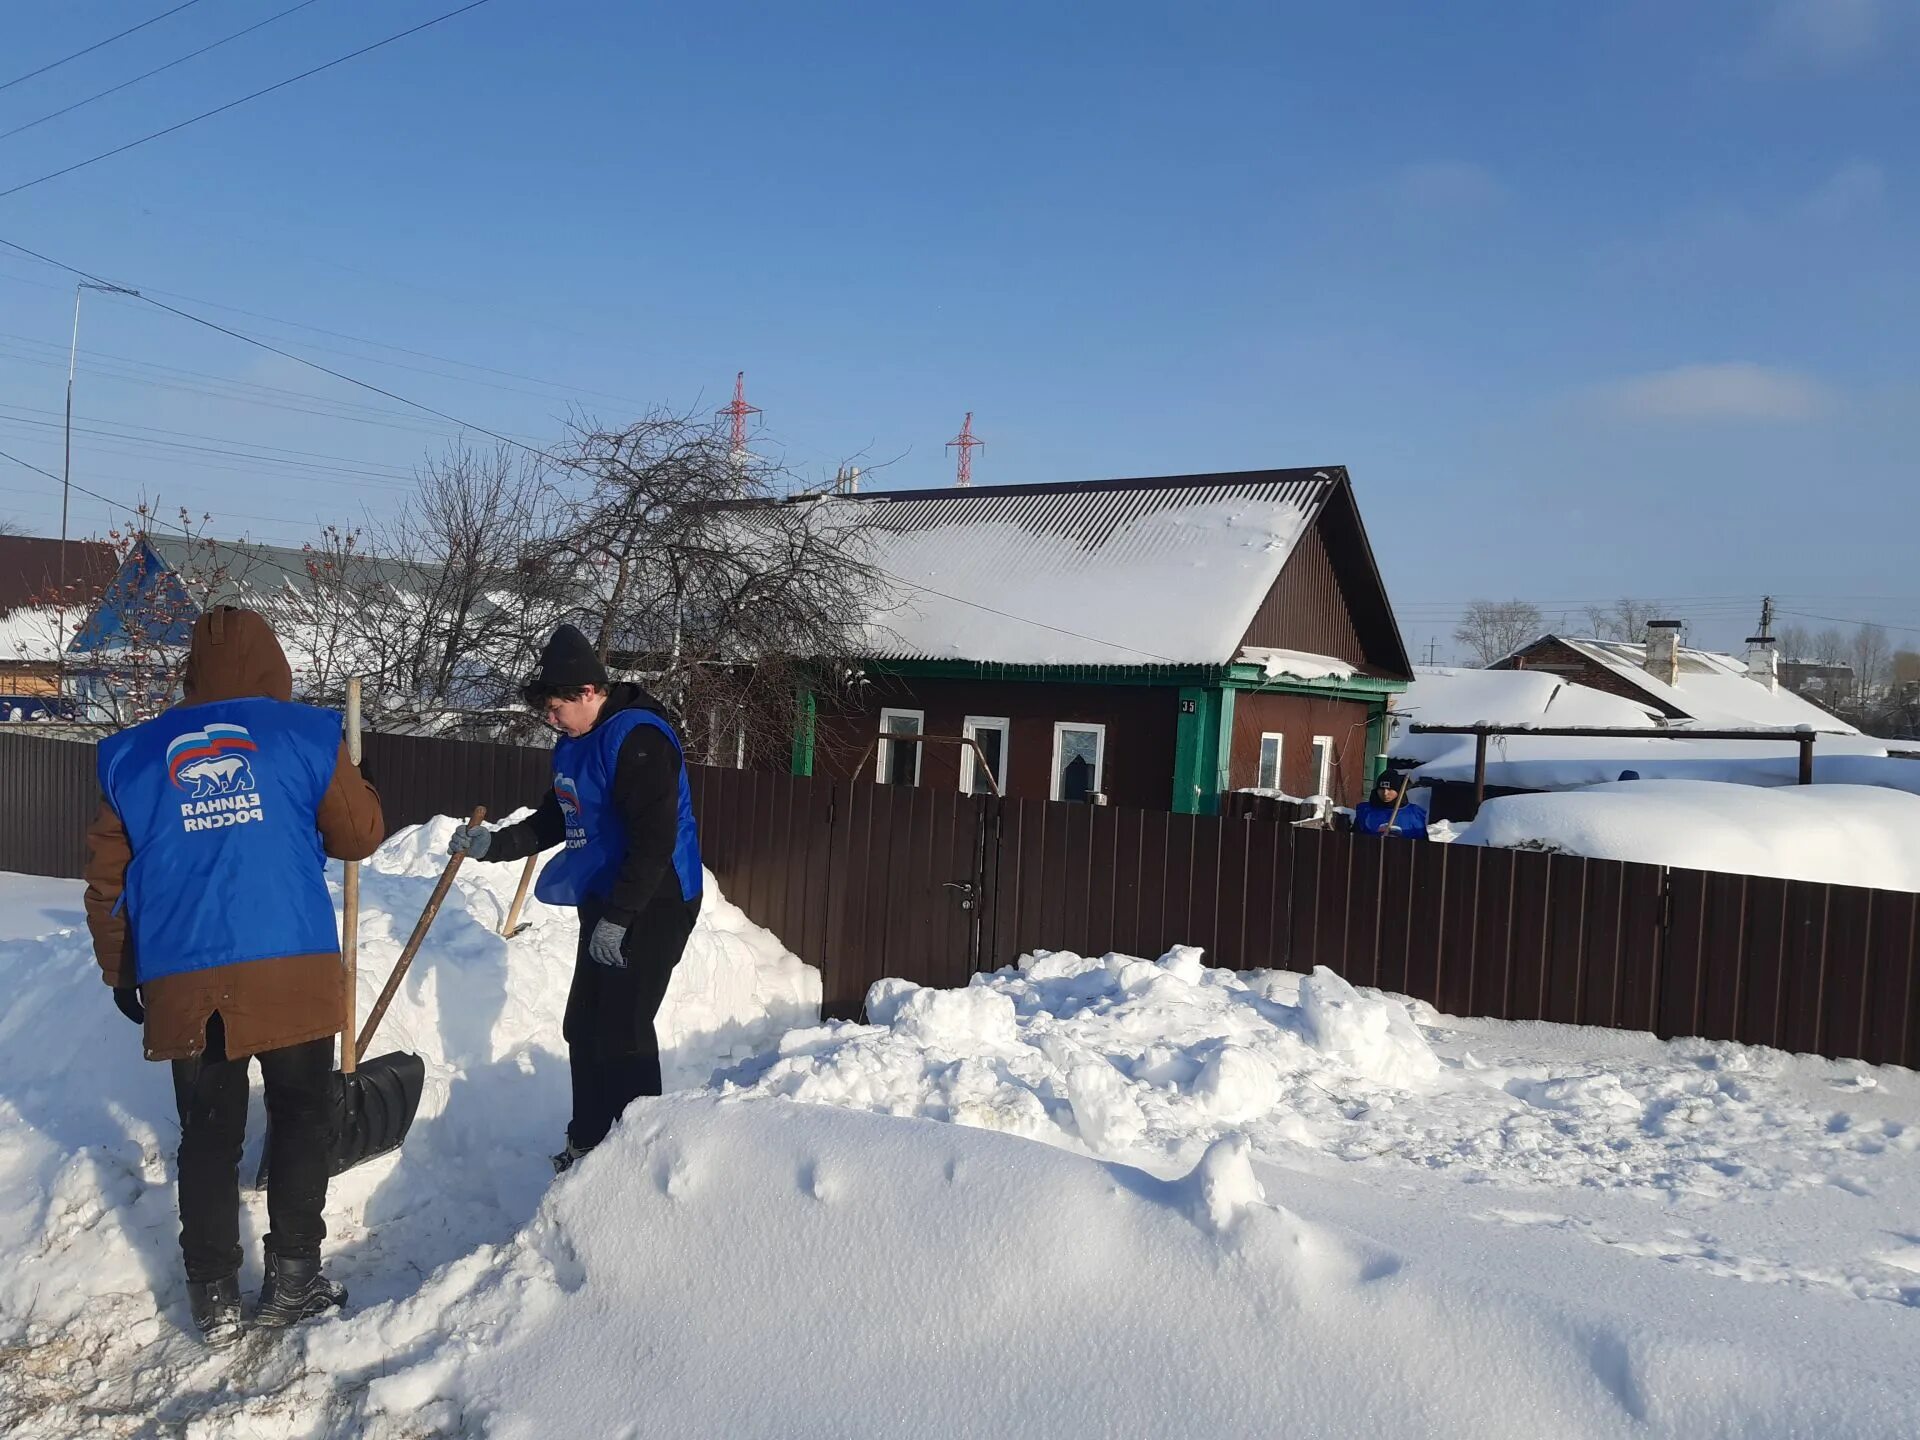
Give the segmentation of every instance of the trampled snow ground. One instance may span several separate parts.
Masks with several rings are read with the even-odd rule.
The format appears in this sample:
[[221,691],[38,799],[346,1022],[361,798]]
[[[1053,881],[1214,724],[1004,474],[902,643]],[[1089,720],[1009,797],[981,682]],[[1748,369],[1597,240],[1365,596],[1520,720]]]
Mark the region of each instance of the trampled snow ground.
[[[871,1025],[813,1024],[818,980],[726,904],[712,904],[662,1025],[681,1095],[636,1107],[608,1143],[557,1184],[545,1172],[567,1101],[557,1022],[574,938],[565,915],[535,911],[536,930],[509,945],[493,935],[518,867],[468,867],[382,1039],[426,1055],[432,1076],[421,1119],[404,1150],[334,1183],[329,1261],[354,1290],[352,1313],[213,1359],[185,1338],[169,1168],[177,1135],[164,1068],[148,1065],[96,979],[83,933],[0,943],[10,1003],[0,1014],[0,1434],[683,1436],[993,1435],[1912,1436],[1920,1402],[1920,1076],[1707,1042],[1453,1019],[1319,975],[1227,974],[1180,950],[1159,961],[1050,955],[953,993],[888,984],[870,1000]],[[363,1008],[429,890],[445,821],[390,843],[366,878]],[[4,881],[0,914],[16,933],[33,922]]]

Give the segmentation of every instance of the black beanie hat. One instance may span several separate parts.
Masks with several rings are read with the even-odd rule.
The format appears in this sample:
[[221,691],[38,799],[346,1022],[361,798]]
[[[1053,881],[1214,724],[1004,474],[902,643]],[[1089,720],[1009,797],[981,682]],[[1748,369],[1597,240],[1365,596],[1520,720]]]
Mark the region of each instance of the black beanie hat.
[[610,679],[592,644],[582,632],[571,624],[562,624],[555,631],[543,649],[538,666],[529,686],[551,691],[594,685],[604,689],[610,685]]

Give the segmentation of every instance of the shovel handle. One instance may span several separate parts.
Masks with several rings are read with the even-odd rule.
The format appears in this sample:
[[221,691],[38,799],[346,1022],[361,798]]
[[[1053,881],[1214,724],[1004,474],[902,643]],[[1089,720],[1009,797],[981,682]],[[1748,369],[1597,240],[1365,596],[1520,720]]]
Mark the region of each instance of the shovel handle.
[[[451,856],[427,904],[415,926],[390,976],[358,1037],[356,1050],[365,1055],[375,1032],[440,908],[465,857],[465,851]],[[484,806],[475,806],[469,822],[473,827],[481,824],[486,814]]]
[[[357,1001],[357,944],[360,891],[360,864],[349,859],[344,865],[343,892],[342,952],[344,995],[344,1011],[341,1035],[341,1071],[346,1074],[355,1073],[359,1048],[356,1042],[354,1013]],[[362,761],[361,711],[361,678],[355,675],[347,680],[345,726],[349,760],[356,768]]]
[[514,898],[499,933],[509,938],[516,933],[517,923],[534,875],[538,858],[537,854],[527,856]]

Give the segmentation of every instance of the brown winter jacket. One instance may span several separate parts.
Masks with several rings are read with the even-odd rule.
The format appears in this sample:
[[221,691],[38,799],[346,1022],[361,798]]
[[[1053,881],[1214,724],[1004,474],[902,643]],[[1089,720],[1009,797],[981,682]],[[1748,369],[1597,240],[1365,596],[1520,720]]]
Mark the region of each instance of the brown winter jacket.
[[[145,1009],[145,1055],[152,1061],[196,1056],[204,1047],[207,1021],[216,1010],[223,1016],[227,1054],[236,1058],[301,1043],[340,1031],[344,1013],[343,974],[337,952],[262,959],[163,977],[141,988]],[[184,704],[262,696],[282,700],[291,699],[290,667],[267,621],[252,611],[223,607],[205,613],[195,624],[184,679]],[[85,906],[97,958],[107,985],[120,988],[136,983],[128,923],[113,911],[122,893],[131,856],[129,836],[110,804],[103,802],[88,835]],[[344,742],[315,819],[327,855],[353,861],[369,856],[385,837],[379,796],[351,763]]]

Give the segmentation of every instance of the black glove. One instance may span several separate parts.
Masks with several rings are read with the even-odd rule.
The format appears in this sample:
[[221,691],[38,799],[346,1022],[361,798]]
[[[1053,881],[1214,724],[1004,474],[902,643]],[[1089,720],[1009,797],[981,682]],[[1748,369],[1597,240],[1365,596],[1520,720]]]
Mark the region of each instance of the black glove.
[[115,1005],[126,1018],[138,1025],[144,1025],[145,1011],[136,986],[114,987],[113,994]]

